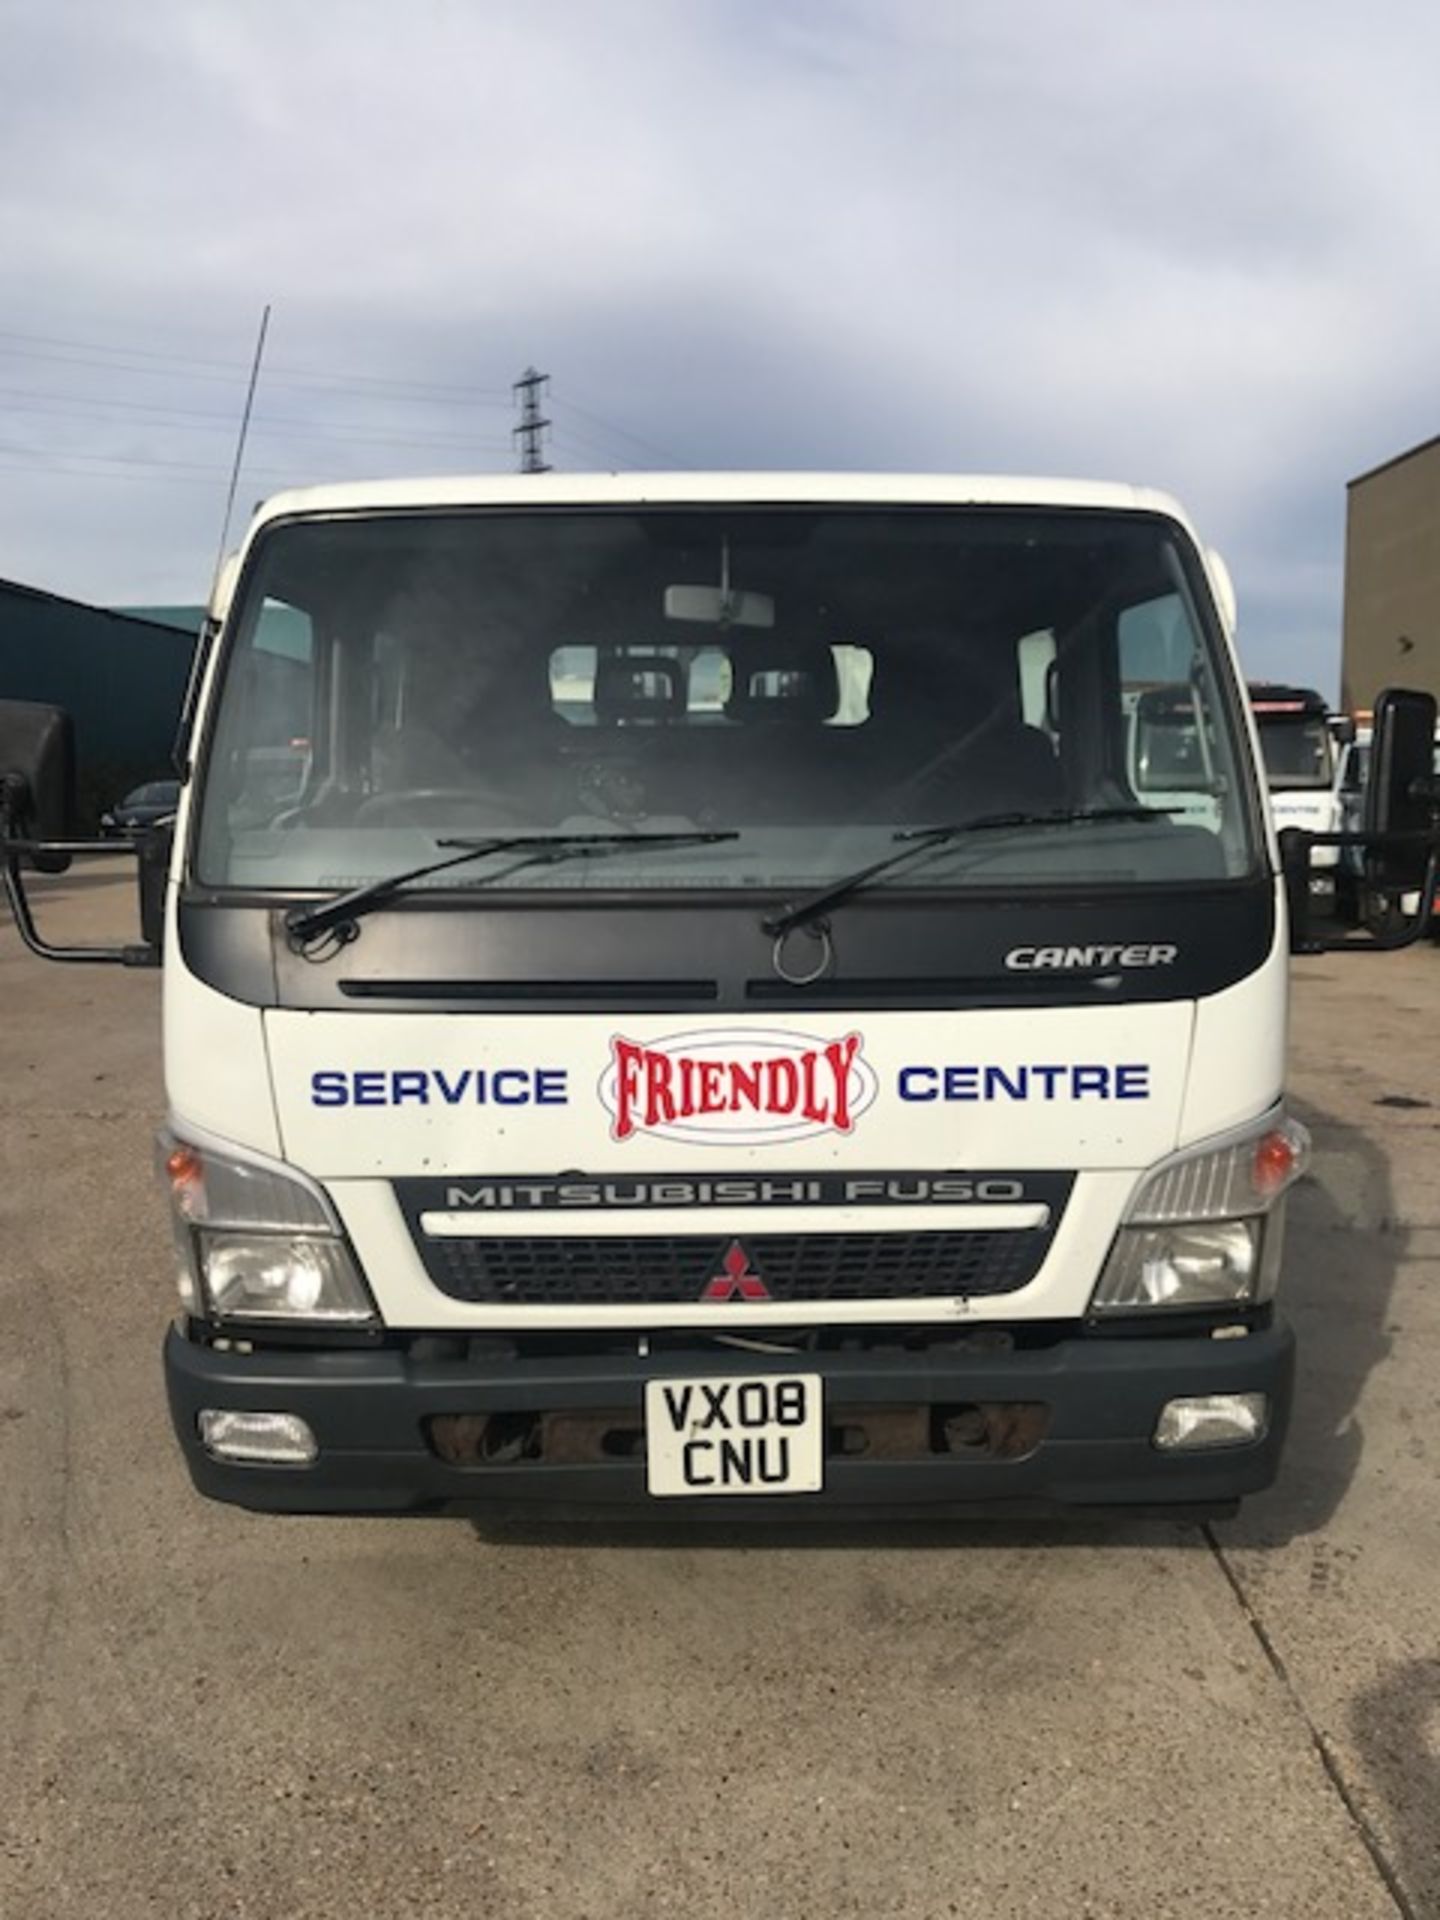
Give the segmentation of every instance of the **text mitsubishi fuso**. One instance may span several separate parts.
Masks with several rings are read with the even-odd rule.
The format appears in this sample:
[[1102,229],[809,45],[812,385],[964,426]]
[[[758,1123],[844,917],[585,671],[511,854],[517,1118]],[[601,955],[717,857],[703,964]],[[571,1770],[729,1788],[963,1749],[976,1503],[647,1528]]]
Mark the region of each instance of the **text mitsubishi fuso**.
[[[1291,1404],[1293,1338],[1277,1307],[1286,1194],[1306,1165],[1307,1137],[1283,1106],[1288,950],[1306,943],[1308,835],[1279,860],[1233,642],[1229,579],[1169,498],[1123,486],[964,479],[750,474],[513,477],[317,488],[269,501],[224,577],[195,669],[176,821],[145,844],[143,945],[90,953],[48,944],[21,873],[67,856],[68,723],[51,708],[0,708],[9,897],[26,940],[59,959],[162,960],[168,1122],[158,1150],[174,1231],[181,1303],[163,1351],[175,1431],[200,1491],[256,1509],[355,1513],[663,1503],[667,1512],[966,1509],[990,1503],[1215,1510],[1272,1480]],[[1420,932],[1434,890],[1433,701],[1401,692],[1382,700],[1366,839],[1375,899],[1424,894],[1395,944]]]

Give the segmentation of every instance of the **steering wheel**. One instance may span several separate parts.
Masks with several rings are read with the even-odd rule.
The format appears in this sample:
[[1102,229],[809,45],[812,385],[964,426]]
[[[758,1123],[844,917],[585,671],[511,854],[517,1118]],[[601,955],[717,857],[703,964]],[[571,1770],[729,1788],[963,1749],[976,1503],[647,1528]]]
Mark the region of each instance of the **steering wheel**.
[[535,824],[533,814],[519,806],[511,796],[490,788],[469,786],[461,788],[412,788],[371,795],[360,803],[354,812],[352,824],[357,826],[421,824],[429,808],[480,810],[486,815],[485,823],[504,830]]

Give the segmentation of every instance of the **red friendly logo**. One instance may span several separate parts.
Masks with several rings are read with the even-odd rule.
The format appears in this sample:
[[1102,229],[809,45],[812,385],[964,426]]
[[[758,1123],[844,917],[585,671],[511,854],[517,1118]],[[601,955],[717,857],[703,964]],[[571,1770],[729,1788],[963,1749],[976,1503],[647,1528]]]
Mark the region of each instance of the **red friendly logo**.
[[706,1284],[699,1298],[708,1302],[727,1302],[737,1297],[751,1301],[766,1301],[772,1297],[762,1278],[751,1269],[749,1257],[741,1243],[737,1240],[732,1242],[722,1261],[723,1272],[714,1276]]

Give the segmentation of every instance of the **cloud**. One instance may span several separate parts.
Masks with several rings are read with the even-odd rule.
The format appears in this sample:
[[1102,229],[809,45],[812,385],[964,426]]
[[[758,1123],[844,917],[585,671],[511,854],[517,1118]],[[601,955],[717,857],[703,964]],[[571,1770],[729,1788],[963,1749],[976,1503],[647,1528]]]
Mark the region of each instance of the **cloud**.
[[1335,682],[1344,478],[1435,429],[1431,397],[1440,243],[1430,204],[1438,150],[1428,84],[1440,54],[1440,18],[1423,5],[1391,6],[1382,36],[1370,17],[1328,5],[952,4],[622,0],[392,6],[357,0],[227,5],[165,0],[126,10],[78,0],[0,13],[11,95],[0,138],[0,241],[13,293],[0,339],[0,572],[92,596],[199,595],[208,571],[258,309],[276,303],[247,494],[287,478],[510,464],[508,383],[531,360],[552,372],[557,461],[638,464],[655,448],[679,463],[1039,470],[1145,479],[1175,490],[1233,562],[1254,666]]

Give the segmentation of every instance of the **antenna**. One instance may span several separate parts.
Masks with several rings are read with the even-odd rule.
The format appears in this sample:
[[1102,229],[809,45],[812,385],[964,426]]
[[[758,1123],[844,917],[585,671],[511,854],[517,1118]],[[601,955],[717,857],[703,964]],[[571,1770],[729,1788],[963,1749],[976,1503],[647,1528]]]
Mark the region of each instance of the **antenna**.
[[241,417],[212,582],[211,601],[223,566],[231,519],[241,471],[250,420],[267,336],[271,308],[268,302],[262,312],[243,411]]
[[543,459],[543,435],[552,423],[540,414],[541,396],[549,376],[538,372],[532,366],[512,385],[520,410],[520,422],[512,431],[512,436],[519,444],[520,472],[541,473],[550,471],[550,464]]

